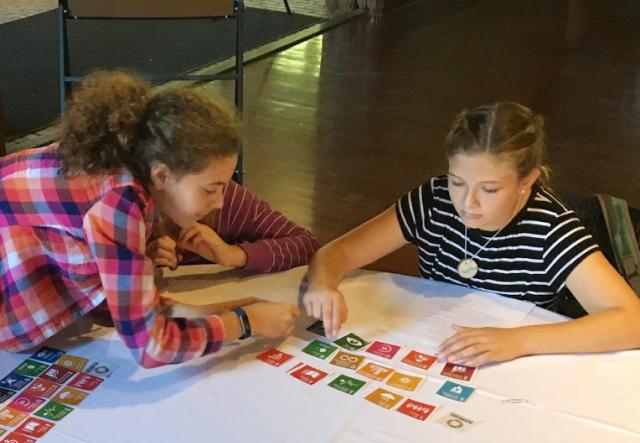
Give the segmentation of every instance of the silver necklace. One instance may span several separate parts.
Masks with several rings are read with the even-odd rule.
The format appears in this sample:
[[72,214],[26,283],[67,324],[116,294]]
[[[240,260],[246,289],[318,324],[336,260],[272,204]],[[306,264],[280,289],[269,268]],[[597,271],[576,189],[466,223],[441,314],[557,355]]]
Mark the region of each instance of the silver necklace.
[[457,271],[459,276],[465,279],[470,279],[476,276],[479,270],[479,264],[474,260],[479,254],[511,221],[517,212],[521,196],[525,193],[522,191],[519,196],[514,212],[508,222],[501,228],[474,254],[470,257],[467,258],[467,242],[468,238],[467,233],[467,227],[465,223],[465,238],[464,259],[460,261],[457,267]]

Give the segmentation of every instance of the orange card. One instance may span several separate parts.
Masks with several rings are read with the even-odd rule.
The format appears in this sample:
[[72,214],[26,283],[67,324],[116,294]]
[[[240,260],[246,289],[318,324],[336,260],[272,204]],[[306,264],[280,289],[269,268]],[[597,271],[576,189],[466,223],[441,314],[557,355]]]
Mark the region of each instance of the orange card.
[[27,416],[29,415],[25,413],[12,408],[6,407],[0,410],[0,424],[5,426],[12,427],[16,426],[24,420]]
[[437,357],[432,355],[427,354],[412,350],[402,359],[404,363],[426,370],[437,361]]
[[415,391],[420,384],[424,378],[422,377],[399,372],[395,371],[387,381],[386,384],[397,388],[409,391]]
[[78,390],[67,386],[54,397],[53,400],[63,404],[72,405],[78,405],[86,398],[88,394],[84,392]]
[[45,379],[37,378],[28,386],[25,392],[39,397],[49,398],[61,385]]
[[391,392],[381,388],[377,388],[377,389],[365,397],[365,399],[373,403],[386,409],[390,409],[405,397]]
[[357,371],[358,373],[367,377],[375,381],[381,381],[383,380],[394,371],[392,369],[372,362],[368,362],[368,363]]

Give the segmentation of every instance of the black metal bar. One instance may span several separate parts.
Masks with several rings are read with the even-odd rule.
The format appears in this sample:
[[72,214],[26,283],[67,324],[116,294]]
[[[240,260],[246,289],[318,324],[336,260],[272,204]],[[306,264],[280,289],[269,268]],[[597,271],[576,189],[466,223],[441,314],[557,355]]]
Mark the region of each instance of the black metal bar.
[[[186,74],[164,75],[155,75],[157,74],[148,75],[144,74],[144,78],[150,81],[167,81],[171,80],[184,81],[201,81],[224,80],[231,80],[235,78],[235,74],[231,73],[222,73],[218,74]],[[85,76],[65,76],[63,80],[67,83],[76,83],[83,80]]]
[[[236,61],[235,72],[235,102],[238,113],[241,119],[243,118],[243,90],[244,68],[244,41],[243,37],[244,25],[244,4],[243,0],[238,0],[236,14],[236,52],[235,57]],[[235,181],[242,185],[244,173],[242,137],[239,141],[238,152],[238,160],[235,172]]]
[[67,91],[66,79],[70,67],[68,51],[68,44],[66,22],[65,16],[67,8],[67,4],[66,0],[58,0],[58,38],[59,60],[59,80],[60,118],[64,116],[66,105]]
[[288,0],[283,0],[286,10],[288,15],[292,15],[290,14],[292,13],[289,5]]

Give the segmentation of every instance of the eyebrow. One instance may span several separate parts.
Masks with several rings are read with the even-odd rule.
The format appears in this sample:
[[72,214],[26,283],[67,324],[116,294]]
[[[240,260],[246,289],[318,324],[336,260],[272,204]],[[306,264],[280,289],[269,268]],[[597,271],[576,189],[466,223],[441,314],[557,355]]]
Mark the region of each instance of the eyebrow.
[[[495,180],[484,180],[486,181],[482,181],[479,183],[488,184],[499,184],[502,182]],[[460,180],[464,181],[464,179],[450,172],[447,172],[447,175]]]
[[223,186],[227,184],[228,183],[223,181],[220,181],[216,182],[211,182],[204,186],[210,186],[223,185]]

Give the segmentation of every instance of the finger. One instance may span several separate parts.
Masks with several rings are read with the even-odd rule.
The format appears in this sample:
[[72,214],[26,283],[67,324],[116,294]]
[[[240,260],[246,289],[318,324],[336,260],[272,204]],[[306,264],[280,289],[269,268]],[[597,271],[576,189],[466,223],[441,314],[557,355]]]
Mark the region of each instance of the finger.
[[332,314],[333,318],[332,319],[333,328],[332,335],[337,337],[341,324],[343,309],[343,303],[335,302]]
[[489,350],[486,345],[482,344],[473,344],[457,352],[450,354],[447,360],[454,363],[461,362],[472,358]]
[[161,248],[169,250],[174,250],[176,246],[176,243],[171,237],[167,236],[161,236],[157,241],[158,246]]
[[177,264],[177,259],[174,253],[164,250],[160,249],[162,250],[157,251],[155,259],[161,259],[167,263],[169,263],[168,267],[169,266],[176,266]]
[[199,231],[198,230],[197,226],[193,226],[189,228],[187,228],[181,232],[178,238],[178,244],[187,243],[188,243],[193,236],[197,235]]
[[312,303],[313,313],[312,311],[313,317],[314,317],[318,319],[322,319],[322,315],[323,303],[325,302],[321,301],[313,300]]
[[308,297],[304,297],[303,300],[303,304],[305,308],[307,316],[313,316],[313,304],[310,298]]
[[171,262],[170,261],[163,258],[157,258],[153,260],[154,265],[157,266],[165,266],[169,268],[170,268],[173,266]]
[[451,336],[442,342],[439,349],[443,349],[451,345],[451,344],[460,340],[478,336],[483,332],[478,329],[467,329],[464,331],[455,333]]
[[488,363],[495,360],[491,357],[491,352],[485,352],[485,353],[478,355],[466,362],[466,365],[469,366],[474,367],[478,367],[486,363]]
[[334,303],[332,297],[328,297],[323,304],[322,309],[322,317],[324,325],[325,330],[330,336],[334,336],[334,329],[335,327],[333,323],[333,315]]
[[439,352],[439,356],[442,358],[446,358],[454,354],[472,346],[481,344],[485,342],[477,337],[463,337],[451,343],[446,347]]

